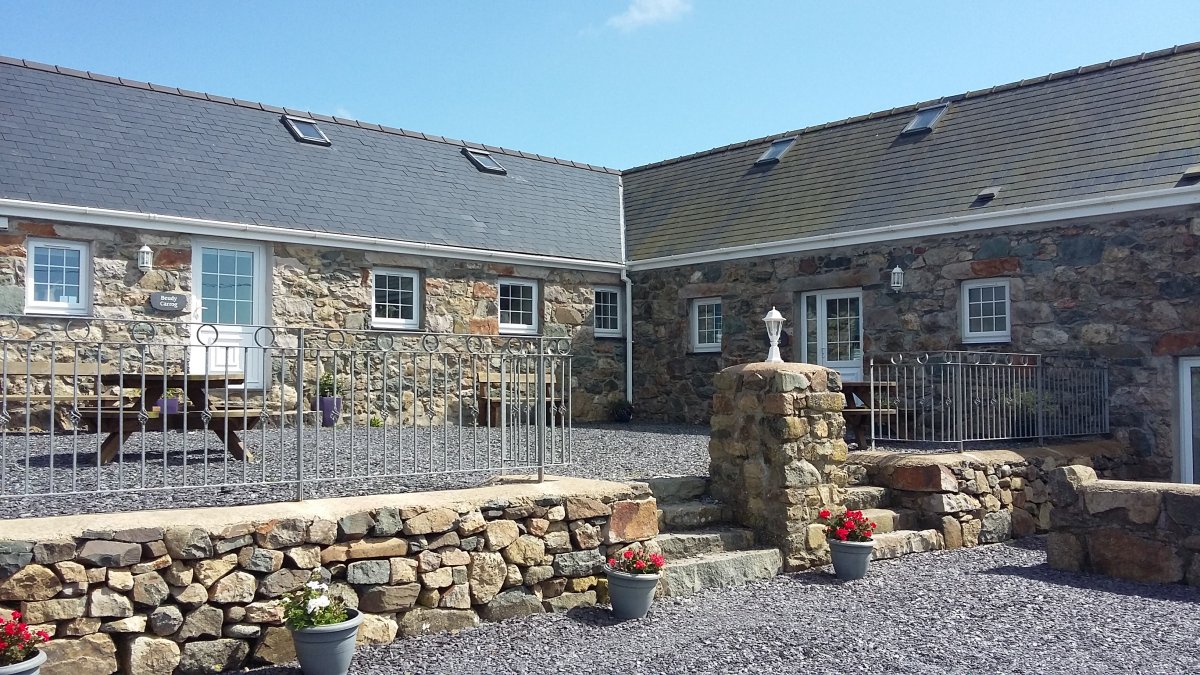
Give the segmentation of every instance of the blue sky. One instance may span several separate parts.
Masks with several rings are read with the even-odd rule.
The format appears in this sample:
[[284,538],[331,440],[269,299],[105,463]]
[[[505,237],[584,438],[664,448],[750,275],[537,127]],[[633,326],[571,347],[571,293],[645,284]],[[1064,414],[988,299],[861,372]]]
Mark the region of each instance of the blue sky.
[[619,168],[626,168],[756,137],[1199,40],[1200,19],[1195,0],[946,2],[817,2],[753,0],[641,0],[437,2],[110,1],[0,0],[0,54],[444,135]]

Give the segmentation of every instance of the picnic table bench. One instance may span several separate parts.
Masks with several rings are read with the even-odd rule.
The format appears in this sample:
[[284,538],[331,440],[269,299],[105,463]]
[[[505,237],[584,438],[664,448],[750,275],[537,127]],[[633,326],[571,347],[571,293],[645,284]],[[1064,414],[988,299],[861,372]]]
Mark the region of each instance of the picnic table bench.
[[842,381],[842,389],[846,402],[842,413],[848,429],[854,432],[856,442],[859,450],[867,448],[866,441],[871,435],[871,420],[873,416],[877,418],[894,416],[898,413],[894,408],[882,406],[875,399],[875,394],[885,390],[889,391],[896,388],[896,382],[866,381]]
[[[501,424],[504,392],[500,389],[505,387],[510,395],[508,402],[509,407],[524,405],[536,402],[538,396],[535,389],[538,381],[536,373],[502,373],[491,371],[483,371],[476,374],[477,424],[481,426],[496,426]],[[557,378],[549,373],[545,378],[545,393],[547,421],[553,416],[557,423],[562,424],[562,415],[556,410],[562,403],[562,393],[556,391]]]

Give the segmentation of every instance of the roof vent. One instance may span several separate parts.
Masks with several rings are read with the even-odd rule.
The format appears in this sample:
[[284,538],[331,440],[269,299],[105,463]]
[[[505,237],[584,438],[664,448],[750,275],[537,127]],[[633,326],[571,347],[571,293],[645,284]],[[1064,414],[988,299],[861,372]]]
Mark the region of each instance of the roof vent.
[[950,104],[946,103],[919,109],[916,115],[902,131],[902,135],[925,132],[931,131],[944,113],[948,108]]
[[1185,182],[1196,181],[1200,181],[1200,164],[1189,167],[1182,174],[1181,180]]
[[760,165],[778,162],[785,153],[795,143],[796,137],[789,137],[774,141],[766,151],[756,160],[755,164]]
[[978,193],[976,197],[977,201],[989,201],[996,198],[1000,193],[1002,188],[999,186],[991,186],[985,188]]
[[307,143],[329,146],[331,142],[323,133],[314,120],[288,115],[282,115],[281,120],[285,125],[296,140]]
[[491,153],[480,150],[476,150],[468,148],[463,148],[462,152],[476,167],[479,171],[503,175],[508,172],[499,162],[492,157]]

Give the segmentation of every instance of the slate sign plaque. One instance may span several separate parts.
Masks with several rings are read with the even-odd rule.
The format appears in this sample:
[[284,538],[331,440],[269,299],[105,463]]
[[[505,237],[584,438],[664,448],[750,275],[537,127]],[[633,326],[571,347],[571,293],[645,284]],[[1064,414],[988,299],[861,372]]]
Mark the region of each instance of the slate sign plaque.
[[187,308],[187,295],[180,293],[175,293],[155,292],[150,295],[150,304],[153,309],[164,311],[174,312],[185,311]]

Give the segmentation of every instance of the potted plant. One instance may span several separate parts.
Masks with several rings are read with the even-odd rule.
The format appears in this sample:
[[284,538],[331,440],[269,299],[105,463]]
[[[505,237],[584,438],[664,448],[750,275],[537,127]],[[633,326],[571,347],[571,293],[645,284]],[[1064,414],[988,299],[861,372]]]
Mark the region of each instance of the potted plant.
[[631,421],[633,416],[633,404],[629,401],[625,399],[619,399],[611,403],[609,407],[610,413],[614,421],[621,423],[627,423]]
[[179,388],[168,388],[165,392],[163,397],[157,400],[156,405],[162,414],[177,414],[180,410],[183,390]]
[[46,661],[47,655],[37,647],[50,640],[49,635],[43,631],[31,632],[27,624],[20,622],[21,612],[13,611],[9,620],[0,622],[0,675],[38,675],[42,664]]
[[308,675],[347,675],[354,653],[358,628],[364,617],[358,610],[345,607],[341,599],[329,597],[327,584],[314,577],[304,586],[285,596],[284,611],[285,624],[291,633],[296,652],[302,671]]
[[846,581],[859,579],[865,576],[874,547],[873,532],[876,528],[876,524],[868,520],[861,511],[848,510],[834,515],[828,510],[821,510],[818,515],[818,520],[826,526],[826,535],[830,548],[832,561],[837,577]]
[[325,427],[333,427],[341,413],[342,405],[342,399],[338,395],[338,384],[332,373],[327,372],[320,377],[318,384],[318,396],[316,400],[316,408],[321,414],[321,425]]
[[620,619],[634,619],[643,618],[649,610],[665,561],[662,555],[640,551],[627,550],[619,557],[609,558],[605,567],[608,583],[608,591],[613,614]]

